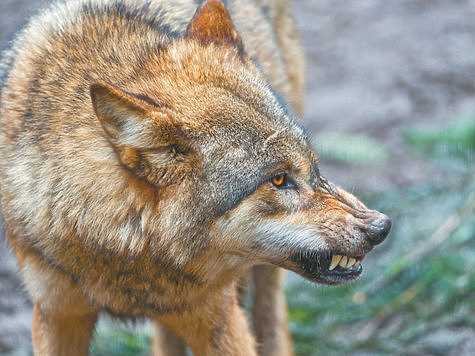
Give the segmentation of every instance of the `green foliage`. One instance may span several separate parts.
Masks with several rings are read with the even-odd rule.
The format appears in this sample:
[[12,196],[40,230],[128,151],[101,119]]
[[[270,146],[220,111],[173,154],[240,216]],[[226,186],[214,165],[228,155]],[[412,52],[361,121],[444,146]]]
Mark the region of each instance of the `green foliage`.
[[124,324],[111,322],[108,318],[104,320],[101,320],[101,322],[97,329],[93,344],[91,347],[91,355],[96,356],[108,356],[112,355],[117,356],[146,356],[150,355],[151,333],[148,329],[140,328],[128,327]]
[[430,154],[436,157],[447,155],[465,158],[472,158],[475,151],[475,115],[468,115],[452,122],[445,129],[429,130],[411,129],[406,131],[405,136],[406,141],[415,148],[425,153]]

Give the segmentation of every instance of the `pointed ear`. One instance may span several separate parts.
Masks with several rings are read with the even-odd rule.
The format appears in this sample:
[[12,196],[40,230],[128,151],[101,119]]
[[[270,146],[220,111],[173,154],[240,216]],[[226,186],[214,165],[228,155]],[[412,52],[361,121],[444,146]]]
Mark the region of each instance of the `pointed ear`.
[[185,37],[195,39],[205,44],[213,43],[221,45],[229,45],[235,47],[241,55],[244,53],[244,47],[240,36],[237,31],[225,6],[220,0],[206,0],[197,10],[187,29]]
[[172,125],[169,117],[165,113],[161,113],[157,103],[147,97],[134,95],[112,85],[102,83],[98,84],[93,84],[90,89],[90,93],[94,110],[101,124],[111,143],[115,146],[130,146],[138,149],[151,147],[168,144],[171,139],[171,129]]
[[175,182],[189,172],[191,167],[186,159],[191,152],[187,138],[181,126],[172,116],[168,109],[161,106],[146,96],[132,94],[112,85],[102,83],[91,85],[90,93],[95,113],[109,141],[118,155],[119,161],[136,175],[153,184],[164,186]]

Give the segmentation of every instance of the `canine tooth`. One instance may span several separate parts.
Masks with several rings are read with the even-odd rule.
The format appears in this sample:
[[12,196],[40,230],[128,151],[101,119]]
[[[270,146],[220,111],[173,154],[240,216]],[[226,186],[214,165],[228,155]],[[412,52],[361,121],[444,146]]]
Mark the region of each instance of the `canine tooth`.
[[343,256],[337,255],[333,255],[332,257],[331,264],[329,268],[329,270],[333,270],[339,263],[342,257]]
[[344,268],[346,268],[348,259],[347,256],[343,256],[343,257],[340,262],[339,265]]
[[348,260],[347,264],[347,268],[352,267],[354,264],[355,266],[356,260],[355,258],[351,258],[351,256]]

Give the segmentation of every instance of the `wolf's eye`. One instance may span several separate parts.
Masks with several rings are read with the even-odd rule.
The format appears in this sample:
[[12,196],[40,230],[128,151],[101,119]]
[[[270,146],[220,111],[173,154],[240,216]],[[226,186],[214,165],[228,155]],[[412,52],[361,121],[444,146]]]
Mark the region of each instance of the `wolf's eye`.
[[286,173],[281,173],[276,175],[271,178],[271,182],[275,187],[280,189],[293,187],[294,185],[293,183]]

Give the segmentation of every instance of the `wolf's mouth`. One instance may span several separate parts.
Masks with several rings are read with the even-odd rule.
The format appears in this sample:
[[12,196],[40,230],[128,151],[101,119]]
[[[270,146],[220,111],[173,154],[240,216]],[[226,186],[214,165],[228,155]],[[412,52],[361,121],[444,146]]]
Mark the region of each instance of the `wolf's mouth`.
[[297,272],[313,282],[325,284],[340,284],[358,278],[364,269],[361,263],[365,256],[364,255],[354,256],[350,256],[326,253],[326,254],[311,255],[304,254],[294,255],[292,259],[297,264],[298,268]]
[[325,265],[326,268],[322,269],[320,279],[325,280],[320,282],[331,284],[337,284],[345,282],[351,280],[355,279],[361,275],[363,268],[361,263],[364,257],[365,256],[354,256],[354,257],[343,255],[338,255],[336,254],[331,256],[331,258],[327,258]]

